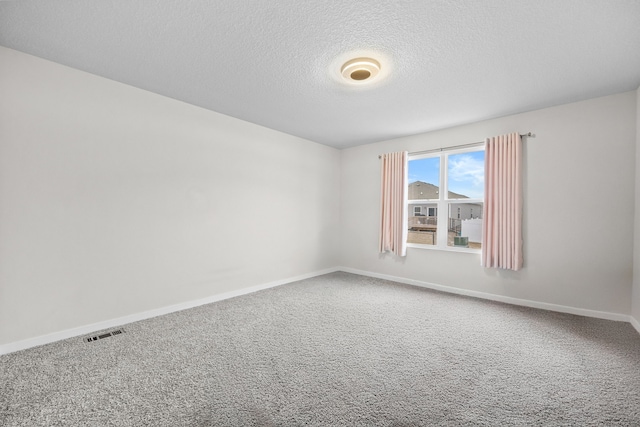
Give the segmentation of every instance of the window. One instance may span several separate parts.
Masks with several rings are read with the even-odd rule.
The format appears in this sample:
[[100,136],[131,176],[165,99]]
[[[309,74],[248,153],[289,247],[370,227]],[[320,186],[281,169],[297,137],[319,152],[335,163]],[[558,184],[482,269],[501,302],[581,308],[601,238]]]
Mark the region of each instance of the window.
[[407,243],[416,247],[429,247],[454,250],[480,249],[482,244],[482,217],[484,198],[484,147],[474,147],[465,149],[429,154],[410,156],[408,163],[408,234]]

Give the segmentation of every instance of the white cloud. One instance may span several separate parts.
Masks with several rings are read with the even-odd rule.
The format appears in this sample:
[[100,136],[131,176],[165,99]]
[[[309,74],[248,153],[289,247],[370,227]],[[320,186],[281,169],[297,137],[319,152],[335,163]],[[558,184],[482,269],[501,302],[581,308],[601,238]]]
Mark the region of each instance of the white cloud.
[[482,195],[484,186],[484,160],[475,158],[470,155],[463,155],[450,156],[449,161],[449,168],[448,172],[449,184],[449,190],[472,197],[479,197]]
[[454,158],[450,158],[449,165],[449,179],[458,182],[473,183],[474,186],[484,184],[484,163],[482,160],[476,159],[468,155],[461,155]]

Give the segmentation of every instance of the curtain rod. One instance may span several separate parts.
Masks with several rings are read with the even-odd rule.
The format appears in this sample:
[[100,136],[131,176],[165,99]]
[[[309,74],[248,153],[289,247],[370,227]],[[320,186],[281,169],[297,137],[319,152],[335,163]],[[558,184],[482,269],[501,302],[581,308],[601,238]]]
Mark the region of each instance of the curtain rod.
[[[464,148],[486,144],[483,140],[482,142],[478,142],[459,145],[441,148],[409,153],[409,155],[415,155],[426,154],[434,152],[439,152],[451,150],[460,148]],[[529,132],[524,134],[520,134],[520,138],[527,137],[536,137],[532,132]],[[382,155],[379,155],[378,158],[381,159]]]

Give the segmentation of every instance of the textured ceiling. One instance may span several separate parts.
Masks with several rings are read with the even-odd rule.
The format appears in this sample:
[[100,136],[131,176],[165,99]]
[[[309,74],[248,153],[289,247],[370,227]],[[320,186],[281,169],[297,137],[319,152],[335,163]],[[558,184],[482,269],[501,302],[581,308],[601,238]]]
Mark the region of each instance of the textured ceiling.
[[[238,118],[338,148],[393,138],[634,89],[640,86],[640,0],[466,0],[413,1],[191,0],[87,0],[41,1],[0,1],[0,45],[24,52]],[[386,77],[366,88],[345,85],[334,77],[343,61],[364,53],[380,59]]]

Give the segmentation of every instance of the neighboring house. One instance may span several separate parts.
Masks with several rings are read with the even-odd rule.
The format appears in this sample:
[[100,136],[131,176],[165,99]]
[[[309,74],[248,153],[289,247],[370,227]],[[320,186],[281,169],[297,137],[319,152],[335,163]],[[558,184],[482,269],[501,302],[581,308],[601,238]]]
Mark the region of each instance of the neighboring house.
[[[412,224],[412,217],[435,217],[437,214],[437,201],[439,198],[439,187],[432,184],[420,181],[416,181],[408,185],[408,199],[410,202],[408,215],[410,225]],[[460,220],[478,218],[482,218],[482,204],[478,203],[459,203],[452,207],[453,211],[450,214],[450,218]],[[448,191],[448,199],[467,199],[467,196]],[[417,200],[425,200],[424,203],[410,203]],[[413,222],[424,222],[414,220]]]
[[[408,191],[409,208],[407,212],[409,232],[407,242],[411,243],[434,244],[436,240],[437,216],[437,204],[439,197],[439,187],[423,181],[417,181],[409,184]],[[447,226],[452,246],[454,236],[465,236],[469,238],[469,242],[480,243],[482,238],[481,220],[483,207],[481,203],[462,203],[449,204],[451,210]],[[449,191],[447,199],[468,199],[467,196]],[[477,221],[466,221],[473,219]]]
[[[408,184],[408,200],[432,199],[439,200],[439,187],[432,184],[420,181],[416,181]],[[463,199],[468,197],[460,194],[449,191],[448,196],[449,199]]]

